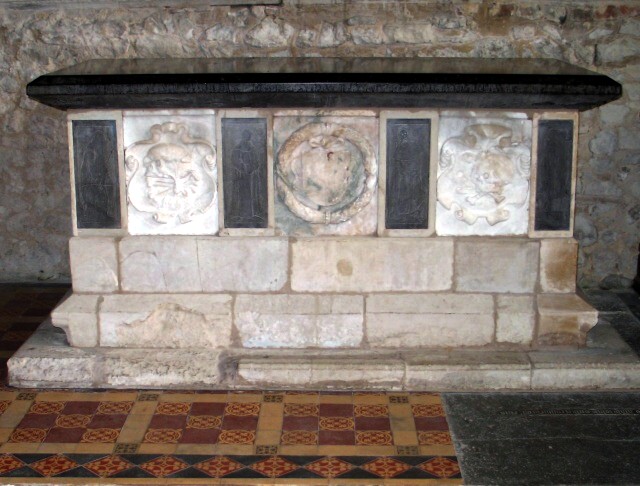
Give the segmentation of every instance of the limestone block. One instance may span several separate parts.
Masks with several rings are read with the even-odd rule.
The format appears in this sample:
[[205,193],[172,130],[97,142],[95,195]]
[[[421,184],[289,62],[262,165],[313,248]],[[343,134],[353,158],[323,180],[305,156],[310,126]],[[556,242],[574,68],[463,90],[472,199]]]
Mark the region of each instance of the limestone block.
[[198,266],[196,239],[192,237],[150,236],[135,236],[123,238],[120,242],[121,282],[122,290],[126,292],[198,292],[202,290]]
[[575,292],[576,286],[577,258],[578,245],[576,240],[572,238],[563,239],[546,239],[541,241],[540,245],[540,287],[542,292],[557,292],[564,293]]
[[462,351],[463,352],[440,353],[424,356],[406,356],[406,384],[408,389],[453,390],[487,390],[510,389],[528,389],[530,385],[531,366],[525,353],[510,352]]
[[300,239],[292,244],[292,272],[291,283],[293,291],[310,292],[375,292],[398,291],[437,291],[451,288],[452,277],[453,241],[447,238],[430,239],[418,238],[356,238],[350,239],[328,238]]
[[53,325],[64,330],[70,345],[76,347],[93,347],[98,345],[98,307],[103,297],[96,295],[89,295],[73,294],[54,309],[51,315]]
[[219,363],[220,353],[209,350],[191,350],[187,353],[183,350],[161,350],[153,352],[147,350],[134,349],[130,350],[114,350],[104,355],[101,361],[102,374],[95,378],[100,385],[110,387],[143,388],[199,388],[219,384],[222,379]]
[[154,295],[138,294],[106,296],[100,310],[100,345],[108,347],[141,348],[207,348],[226,347],[230,345],[231,325],[231,297],[223,294],[158,294]]
[[291,358],[287,359],[243,358],[239,361],[237,373],[239,379],[247,383],[254,385],[269,385],[294,386],[303,387],[311,382],[311,360],[302,358],[294,359]]
[[200,267],[200,272],[203,291],[208,292],[233,291],[244,292],[253,292],[276,291],[281,289],[287,281],[288,263],[288,242],[286,238],[269,238],[255,237],[247,238],[237,237],[219,238],[215,237],[207,238],[202,237],[197,239],[197,261]]
[[[640,384],[640,358],[628,347],[621,349],[621,343],[604,343],[606,347],[559,351],[540,351],[528,353],[532,364],[532,389],[614,389],[637,388]],[[602,326],[598,325],[596,329]]]
[[530,345],[532,341],[535,327],[536,318],[534,306],[534,297],[531,295],[497,295],[496,300],[497,313],[496,332],[496,341],[499,342]]
[[109,293],[118,291],[118,274],[117,243],[114,238],[104,237],[72,237],[69,242],[69,250],[73,288],[75,292]]
[[548,345],[584,345],[586,340],[586,333],[597,324],[598,312],[586,302],[574,294],[539,294],[537,298],[538,310],[538,344],[543,346]]
[[330,295],[237,295],[234,313],[235,325],[239,332],[242,345],[246,347],[270,348],[274,347],[297,348],[316,347],[327,348],[360,346],[363,336],[363,296]]
[[314,360],[311,371],[311,384],[322,387],[344,386],[356,387],[360,389],[382,389],[395,390],[402,389],[404,377],[404,362],[399,359],[348,359],[338,360],[334,359]]
[[37,387],[80,388],[94,386],[94,365],[95,361],[92,357],[96,355],[96,348],[85,349],[70,347],[63,331],[52,325],[51,321],[46,319],[28,339],[24,344],[7,362],[9,373],[9,382],[11,386],[20,387]]
[[370,358],[360,358],[353,356],[343,358],[301,357],[277,358],[273,357],[259,358],[241,358],[238,367],[238,375],[244,382],[261,386],[293,386],[314,388],[329,389],[340,386],[361,389],[401,389],[404,375],[404,365],[403,360],[380,356],[372,352]]
[[455,268],[455,278],[458,291],[468,292],[532,293],[535,289],[538,266],[538,242],[521,239],[505,239],[485,240],[476,239],[460,241],[456,245]]
[[469,294],[411,294],[377,295],[367,296],[366,326],[368,341],[372,347],[441,347],[485,345],[492,342],[495,328],[493,298],[487,295]]

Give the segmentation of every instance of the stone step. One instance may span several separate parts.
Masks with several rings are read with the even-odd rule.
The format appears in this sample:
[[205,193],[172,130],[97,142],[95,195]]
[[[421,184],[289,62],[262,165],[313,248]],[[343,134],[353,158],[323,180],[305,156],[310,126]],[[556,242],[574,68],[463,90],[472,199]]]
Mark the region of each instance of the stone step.
[[640,360],[611,326],[602,321],[589,332],[587,347],[562,351],[508,351],[492,350],[418,351],[407,347],[393,350],[352,349],[334,350],[229,349],[224,351],[205,349],[142,349],[76,348],[69,346],[63,331],[46,321],[8,362],[10,385],[19,387],[116,388],[206,389],[320,389],[467,391],[496,390],[603,390],[640,388]]

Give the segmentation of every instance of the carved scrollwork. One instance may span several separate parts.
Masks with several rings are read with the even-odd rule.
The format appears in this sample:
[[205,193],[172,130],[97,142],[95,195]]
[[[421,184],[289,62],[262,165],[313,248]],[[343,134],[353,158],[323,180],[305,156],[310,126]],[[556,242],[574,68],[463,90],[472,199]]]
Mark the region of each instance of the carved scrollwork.
[[284,143],[279,153],[276,168],[278,194],[286,206],[297,216],[306,221],[316,224],[335,224],[347,221],[369,204],[377,187],[377,162],[374,148],[362,134],[351,128],[335,123],[309,123],[292,134]]
[[480,218],[484,218],[490,226],[509,220],[513,209],[522,207],[529,199],[530,159],[530,148],[525,142],[513,140],[511,128],[495,123],[468,125],[461,135],[447,139],[440,150],[438,185],[438,201],[447,209],[452,211],[456,219],[472,225]]
[[138,211],[151,214],[154,222],[158,224],[177,226],[190,222],[195,215],[205,213],[214,206],[217,199],[217,177],[216,154],[214,147],[205,140],[191,138],[187,125],[180,123],[168,122],[161,124],[153,125],[150,130],[150,138],[133,144],[125,150],[125,165],[128,201]]

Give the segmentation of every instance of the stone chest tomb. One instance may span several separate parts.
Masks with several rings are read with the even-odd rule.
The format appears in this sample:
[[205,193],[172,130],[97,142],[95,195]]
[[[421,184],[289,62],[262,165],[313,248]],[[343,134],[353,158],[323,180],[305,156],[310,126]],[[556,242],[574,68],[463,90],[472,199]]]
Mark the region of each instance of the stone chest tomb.
[[[233,59],[229,60],[138,60],[92,61],[38,78],[27,87],[30,97],[68,112],[74,235],[70,242],[73,294],[53,312],[52,323],[66,332],[68,355],[50,360],[41,382],[89,386],[248,386],[281,384],[319,386],[336,380],[350,386],[362,386],[369,371],[396,385],[391,372],[400,349],[427,355],[454,349],[509,351],[583,346],[598,314],[576,294],[577,242],[572,238],[579,112],[620,97],[621,86],[606,77],[553,60],[376,59]],[[11,369],[14,380],[29,383],[27,365],[15,358]],[[286,361],[307,354],[307,366],[291,373]],[[68,370],[74,361],[91,377],[89,383]],[[333,366],[348,355],[352,367]],[[398,380],[406,380],[406,366]]]

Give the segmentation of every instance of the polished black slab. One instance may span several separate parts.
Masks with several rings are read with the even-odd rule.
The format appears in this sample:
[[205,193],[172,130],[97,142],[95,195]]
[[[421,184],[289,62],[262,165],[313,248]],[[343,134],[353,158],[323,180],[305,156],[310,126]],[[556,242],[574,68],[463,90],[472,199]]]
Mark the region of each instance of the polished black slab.
[[428,225],[429,179],[431,124],[431,119],[389,119],[387,123],[387,146],[385,226],[388,229],[426,229]]
[[537,169],[536,192],[536,207],[534,227],[536,231],[568,231],[570,227],[571,205],[572,198],[571,193],[573,149],[573,135],[574,129],[572,120],[539,120],[538,132]]
[[266,228],[268,223],[267,136],[267,120],[263,118],[222,118],[223,174],[224,196],[224,226],[228,228]]
[[117,145],[116,122],[112,120],[72,120],[76,213],[77,229],[95,229],[99,228],[112,229],[121,228],[120,202]]
[[640,484],[640,470],[637,466],[640,452],[640,395],[636,392],[600,392],[592,393],[445,393],[442,397],[465,484],[531,485],[588,484],[606,485],[621,484]]
[[62,109],[114,108],[257,107],[372,107],[498,108],[503,109],[589,109],[619,98],[622,92],[621,85],[608,77],[557,60],[545,59],[385,58],[236,58],[232,59],[125,59],[93,60],[37,78],[26,87],[28,96],[47,105]]

